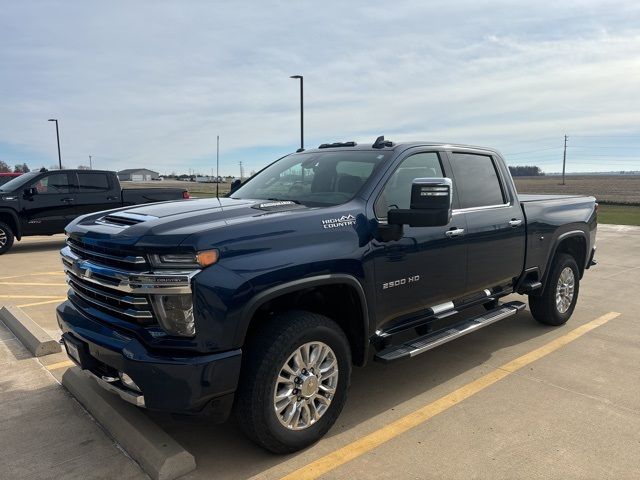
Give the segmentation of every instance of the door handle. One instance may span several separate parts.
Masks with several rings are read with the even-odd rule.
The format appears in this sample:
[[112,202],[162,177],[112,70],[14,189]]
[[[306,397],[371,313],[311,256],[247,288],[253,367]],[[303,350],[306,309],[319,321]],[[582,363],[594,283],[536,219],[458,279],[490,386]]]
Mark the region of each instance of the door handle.
[[66,198],[62,198],[61,201],[67,203],[71,203],[75,200],[73,198],[69,198],[70,197]]
[[445,232],[445,235],[450,238],[461,237],[464,233],[464,229],[454,227],[454,228],[451,229]]
[[522,223],[522,219],[514,219],[516,218],[509,220],[509,225],[514,228],[520,226]]
[[113,201],[111,200],[116,200],[119,198],[115,196],[108,196],[107,199],[108,200]]

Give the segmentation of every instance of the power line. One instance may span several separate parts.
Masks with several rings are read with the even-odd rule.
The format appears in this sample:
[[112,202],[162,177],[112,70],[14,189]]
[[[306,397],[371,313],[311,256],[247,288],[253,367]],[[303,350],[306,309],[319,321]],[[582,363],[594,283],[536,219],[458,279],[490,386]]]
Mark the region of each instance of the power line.
[[543,151],[553,150],[561,148],[561,146],[555,146],[553,147],[543,148],[529,151],[510,153],[505,153],[505,155],[510,155],[512,156],[538,152]]

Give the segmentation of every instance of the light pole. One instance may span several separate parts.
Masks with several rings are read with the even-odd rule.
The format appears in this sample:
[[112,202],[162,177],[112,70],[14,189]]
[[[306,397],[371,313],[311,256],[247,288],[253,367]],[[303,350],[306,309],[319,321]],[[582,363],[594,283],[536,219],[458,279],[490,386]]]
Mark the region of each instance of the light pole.
[[89,155],[90,170],[92,170],[92,155]]
[[304,118],[303,97],[303,75],[294,75],[289,78],[296,79],[300,79],[300,148],[298,151],[300,152],[304,150]]
[[58,124],[58,120],[56,119],[50,119],[47,121],[54,122],[55,122],[56,126],[57,147],[58,151],[59,165],[60,170],[62,170],[61,154],[60,145],[59,131]]

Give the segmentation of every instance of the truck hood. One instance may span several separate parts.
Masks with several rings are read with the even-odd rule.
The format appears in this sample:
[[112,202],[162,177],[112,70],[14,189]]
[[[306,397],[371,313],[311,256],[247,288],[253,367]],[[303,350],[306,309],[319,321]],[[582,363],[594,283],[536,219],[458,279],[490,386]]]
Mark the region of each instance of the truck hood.
[[248,222],[267,222],[272,219],[311,209],[289,201],[254,200],[222,198],[183,200],[128,207],[95,213],[78,218],[67,226],[66,231],[70,236],[81,236],[83,240],[98,244],[104,241],[110,244],[150,246],[178,246],[192,234],[219,229]]

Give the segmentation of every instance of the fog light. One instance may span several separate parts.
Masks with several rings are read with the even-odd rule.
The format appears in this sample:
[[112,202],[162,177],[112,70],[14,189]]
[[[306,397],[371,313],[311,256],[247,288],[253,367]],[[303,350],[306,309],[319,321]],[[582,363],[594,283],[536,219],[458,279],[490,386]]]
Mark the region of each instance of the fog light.
[[140,389],[130,376],[123,372],[119,372],[118,374],[121,382],[126,387],[139,393],[142,393]]
[[155,312],[161,327],[170,335],[191,336],[195,335],[195,327],[192,298],[190,294],[177,294],[175,295],[152,295],[151,297]]

